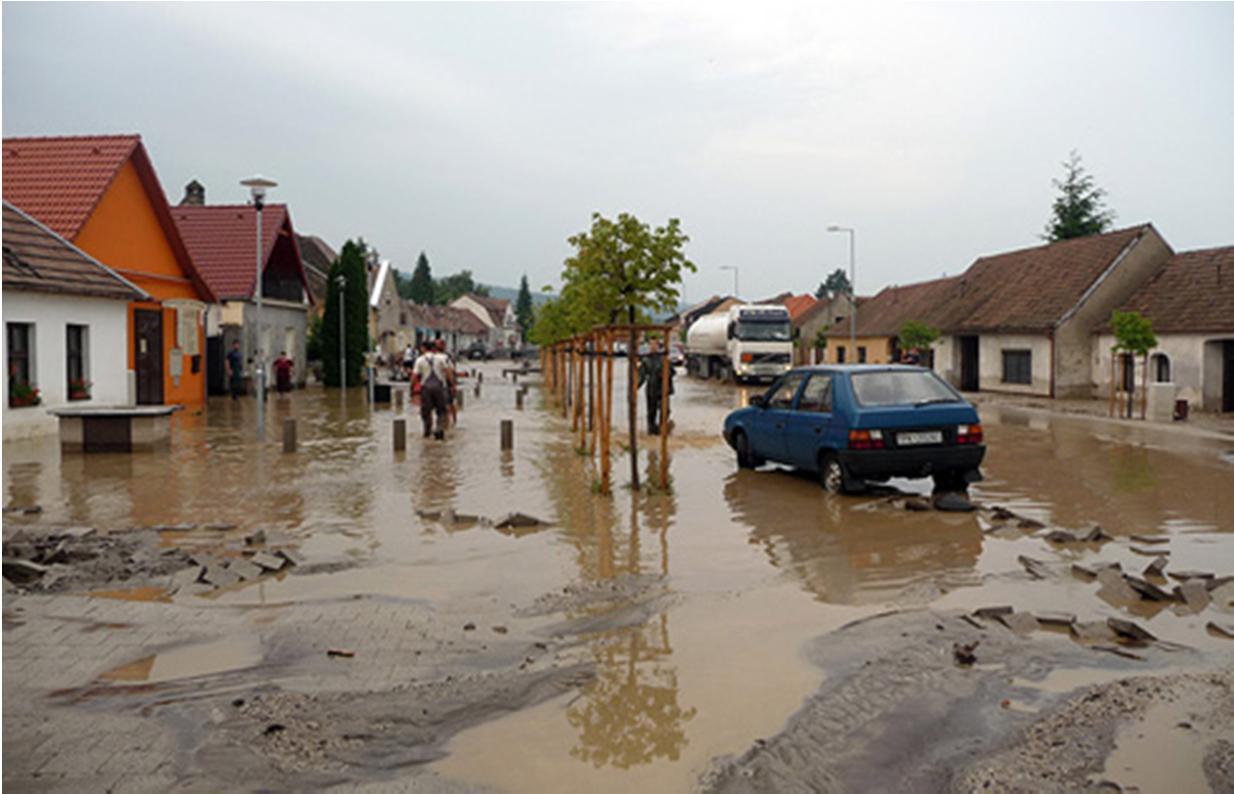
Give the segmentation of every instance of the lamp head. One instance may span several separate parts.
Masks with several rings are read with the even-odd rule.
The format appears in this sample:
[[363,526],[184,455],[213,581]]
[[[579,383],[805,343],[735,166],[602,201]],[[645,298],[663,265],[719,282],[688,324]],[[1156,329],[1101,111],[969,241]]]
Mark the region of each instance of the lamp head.
[[259,205],[264,201],[267,190],[278,186],[277,182],[259,174],[254,176],[240,181],[240,184],[249,188],[251,196],[255,204]]

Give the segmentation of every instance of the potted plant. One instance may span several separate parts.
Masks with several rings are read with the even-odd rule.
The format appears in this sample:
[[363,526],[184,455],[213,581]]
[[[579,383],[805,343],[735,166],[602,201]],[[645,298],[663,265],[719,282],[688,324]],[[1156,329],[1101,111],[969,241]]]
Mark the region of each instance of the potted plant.
[[90,398],[90,390],[92,382],[83,378],[74,378],[69,380],[68,385],[68,399],[72,401],[77,400],[86,400]]
[[9,403],[10,407],[23,407],[39,405],[41,401],[38,388],[34,387],[23,381],[10,381],[9,388]]

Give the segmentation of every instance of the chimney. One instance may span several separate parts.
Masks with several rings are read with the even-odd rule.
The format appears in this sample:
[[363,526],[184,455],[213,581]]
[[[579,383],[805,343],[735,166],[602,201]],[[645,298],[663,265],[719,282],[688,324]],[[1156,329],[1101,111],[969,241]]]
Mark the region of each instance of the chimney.
[[185,193],[180,205],[184,205],[201,206],[205,204],[205,188],[195,178],[185,186]]

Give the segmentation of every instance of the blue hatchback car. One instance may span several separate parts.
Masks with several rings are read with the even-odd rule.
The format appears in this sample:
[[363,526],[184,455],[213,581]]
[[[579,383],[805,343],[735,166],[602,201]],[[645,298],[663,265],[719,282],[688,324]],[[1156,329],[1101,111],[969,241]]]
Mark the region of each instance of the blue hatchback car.
[[982,479],[979,468],[985,453],[982,428],[976,409],[933,371],[920,367],[897,365],[823,365],[792,369],[772,385],[765,394],[752,397],[749,405],[726,416],[723,433],[726,441],[737,453],[738,466],[751,469],[771,460],[818,473],[823,489],[833,493],[861,491],[866,481],[885,481],[891,477],[933,477],[936,491],[965,490],[968,484]]

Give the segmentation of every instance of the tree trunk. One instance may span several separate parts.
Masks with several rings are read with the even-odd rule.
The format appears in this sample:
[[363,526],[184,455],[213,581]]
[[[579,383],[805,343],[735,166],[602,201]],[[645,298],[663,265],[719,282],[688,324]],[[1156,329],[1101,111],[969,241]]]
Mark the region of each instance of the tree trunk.
[[628,321],[630,325],[628,336],[628,384],[627,389],[631,471],[631,487],[636,491],[640,488],[638,464],[637,429],[637,370],[638,350],[637,331],[634,327],[635,319],[635,309],[631,306],[628,310]]

